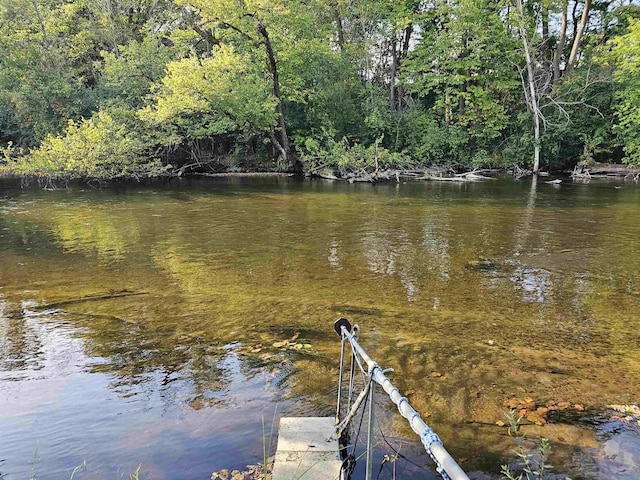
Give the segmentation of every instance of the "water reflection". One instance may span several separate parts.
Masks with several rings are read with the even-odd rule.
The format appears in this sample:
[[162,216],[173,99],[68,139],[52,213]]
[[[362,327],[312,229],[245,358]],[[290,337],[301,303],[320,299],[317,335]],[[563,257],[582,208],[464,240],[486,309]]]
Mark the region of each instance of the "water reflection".
[[342,268],[339,253],[340,242],[336,239],[332,239],[330,243],[329,254],[327,258],[332,268],[338,270]]
[[[492,473],[513,444],[494,423],[503,418],[503,400],[529,395],[542,404],[550,400],[584,404],[595,411],[609,403],[638,403],[640,332],[638,189],[615,191],[615,200],[594,183],[556,190],[544,184],[500,183],[452,187],[420,184],[368,186],[275,180],[196,183],[183,190],[128,189],[118,192],[26,192],[0,205],[0,288],[0,387],[7,396],[0,427],[12,434],[11,456],[1,467],[13,475],[27,467],[34,437],[57,437],[66,446],[47,452],[54,472],[62,472],[79,459],[71,454],[93,443],[111,452],[106,460],[95,454],[95,471],[106,477],[112,467],[146,462],[156,478],[194,478],[222,468],[235,468],[261,459],[261,416],[277,411],[310,415],[331,414],[339,345],[329,327],[335,316],[346,315],[363,327],[363,341],[381,364],[395,368],[397,383],[442,436],[450,450],[470,468]],[[549,423],[533,434],[546,435],[559,446],[554,462],[559,469],[580,473],[596,467],[604,446],[593,428]],[[379,407],[388,436],[411,440],[413,435],[381,400]],[[284,340],[311,345],[309,349],[279,346]],[[95,437],[106,429],[110,446]],[[96,434],[85,435],[84,425],[95,425]],[[31,406],[22,399],[30,394],[35,400]],[[571,460],[577,450],[585,461]]]
[[23,309],[11,310],[6,302],[0,302],[0,372],[4,372],[6,379],[15,381],[26,378],[29,372],[42,368],[42,361],[43,345],[41,340],[42,332],[36,330],[33,320],[24,314]]
[[427,254],[427,261],[429,266],[437,271],[440,280],[444,281],[449,279],[449,243],[446,237],[438,233],[438,224],[432,217],[425,220],[423,231],[423,244]]
[[526,302],[535,302],[542,303],[551,300],[552,290],[552,273],[544,269],[526,268],[519,265],[511,277],[511,281],[515,284],[517,290],[521,290],[522,300]]
[[[45,472],[52,478],[68,478],[73,467],[87,461],[89,479],[118,471],[126,476],[142,463],[144,475],[156,478],[189,478],[207,476],[213,466],[241,466],[245,458],[255,458],[261,450],[263,438],[244,438],[246,429],[258,430],[263,415],[270,420],[274,413],[273,405],[280,395],[277,384],[287,374],[270,368],[262,371],[247,363],[248,358],[238,352],[239,345],[214,346],[194,345],[181,355],[182,362],[173,360],[167,355],[163,361],[154,361],[154,356],[142,344],[139,352],[123,337],[121,342],[97,342],[90,331],[70,326],[71,317],[57,313],[36,314],[29,311],[22,319],[30,340],[37,339],[38,351],[21,349],[7,357],[5,337],[0,344],[4,371],[0,373],[0,428],[5,433],[0,440],[3,462],[0,466],[1,478],[12,479]],[[18,370],[12,368],[12,360],[18,356],[26,361]],[[225,431],[238,431],[239,435],[220,435]]]

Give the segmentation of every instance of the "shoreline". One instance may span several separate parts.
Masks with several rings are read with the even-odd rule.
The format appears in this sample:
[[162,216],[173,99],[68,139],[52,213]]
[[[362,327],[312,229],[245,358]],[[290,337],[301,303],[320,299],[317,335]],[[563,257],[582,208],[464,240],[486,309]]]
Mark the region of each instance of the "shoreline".
[[[209,178],[259,178],[264,177],[313,178],[342,181],[349,183],[374,183],[397,182],[410,180],[419,181],[439,181],[474,182],[495,179],[495,175],[514,175],[514,181],[533,176],[530,171],[519,172],[509,168],[478,168],[463,172],[448,167],[426,167],[409,169],[390,169],[377,172],[342,172],[331,169],[317,170],[312,172],[306,171],[301,174],[290,171],[266,170],[258,171],[250,169],[237,171],[205,172],[191,172],[180,175],[171,174],[145,177],[125,176],[112,179],[88,178],[79,178],[69,179],[10,174],[0,174],[0,181],[19,181],[23,187],[39,185],[45,188],[64,188],[70,184],[86,184],[99,188],[103,186],[132,182],[170,182],[175,179],[204,177]],[[598,164],[582,169],[589,172],[590,178],[609,179],[625,179],[640,176],[640,166],[629,166],[621,164]],[[572,177],[574,170],[538,171],[540,177],[556,176],[561,177]],[[575,178],[582,179],[584,175]]]

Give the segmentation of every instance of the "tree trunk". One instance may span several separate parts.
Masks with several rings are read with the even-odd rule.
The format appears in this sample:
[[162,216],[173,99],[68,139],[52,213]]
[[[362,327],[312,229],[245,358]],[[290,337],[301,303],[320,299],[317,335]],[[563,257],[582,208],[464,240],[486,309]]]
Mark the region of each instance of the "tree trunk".
[[577,13],[577,8],[579,4],[578,0],[574,0],[574,4],[572,10],[572,25],[573,27],[572,38],[575,38],[576,36],[578,24]]
[[540,139],[540,119],[538,114],[534,114],[533,121],[534,119],[534,158],[533,169],[532,169],[534,176],[538,174],[539,170],[540,162],[540,146],[541,148]]
[[566,39],[567,22],[568,8],[568,0],[564,0],[562,6],[562,10],[560,30],[559,38],[558,42],[554,56],[553,63],[553,78],[552,85],[556,85],[558,83],[561,74],[560,69],[560,64],[565,45]]
[[590,8],[591,4],[591,0],[585,0],[585,1],[579,26],[578,26],[569,58],[567,64],[565,71],[565,75],[569,76],[575,64],[580,44],[588,18]]
[[550,61],[549,54],[550,50],[549,39],[549,11],[547,7],[541,6],[542,37],[542,49],[545,68],[549,65]]
[[519,29],[524,48],[527,73],[528,95],[525,88],[525,97],[529,97],[529,106],[532,112],[534,127],[534,154],[533,171],[534,175],[538,173],[540,161],[540,115],[538,101],[538,95],[537,88],[535,84],[534,69],[531,53],[524,22],[524,9],[522,4],[522,0],[515,1],[520,17],[520,22]]
[[[413,24],[411,23],[404,29],[403,40],[401,47],[401,50],[398,59],[398,64],[397,68],[396,77],[398,77],[400,73],[401,64],[403,60],[407,58],[409,52],[410,44],[411,37],[413,33]],[[405,91],[401,81],[400,83],[396,88],[396,101],[398,110],[402,110],[408,106],[406,100],[405,95]]]
[[342,19],[336,5],[333,9],[334,16],[336,24],[338,41],[338,45],[342,53],[344,50],[344,46],[345,42],[343,25],[342,24]]
[[401,58],[403,59],[407,57],[410,45],[410,41],[413,31],[413,24],[409,22],[409,25],[405,28],[404,33],[404,38],[402,47]]
[[391,51],[392,57],[391,61],[390,82],[390,89],[389,94],[390,106],[393,111],[396,107],[396,97],[395,95],[396,91],[395,84],[397,72],[398,64],[398,56],[397,47],[396,32],[393,33],[393,38],[391,42]]
[[[276,59],[270,41],[268,33],[262,21],[258,20],[256,28],[263,39],[263,43],[265,47],[267,55],[269,71],[272,77],[273,85],[273,93],[277,100],[278,124],[280,131],[280,138],[275,146],[280,151],[284,167],[289,168],[290,144],[288,137],[281,97],[278,72]],[[275,135],[271,134],[272,141],[276,139]]]

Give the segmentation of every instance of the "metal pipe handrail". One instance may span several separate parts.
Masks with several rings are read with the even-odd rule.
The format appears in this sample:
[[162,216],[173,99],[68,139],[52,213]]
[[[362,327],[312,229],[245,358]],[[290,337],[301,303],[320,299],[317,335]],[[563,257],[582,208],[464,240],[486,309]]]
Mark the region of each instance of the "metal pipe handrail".
[[381,367],[373,361],[357,341],[358,326],[354,326],[354,333],[350,332],[345,325],[351,326],[346,319],[339,319],[336,323],[336,331],[339,327],[341,338],[350,342],[353,352],[358,354],[366,364],[368,369],[367,375],[382,387],[396,406],[401,415],[408,420],[413,431],[418,434],[424,447],[436,464],[437,470],[444,479],[457,480],[470,480],[466,474],[444,447],[440,438],[422,419],[420,415],[410,404],[407,398],[401,395],[399,391],[386,376]]

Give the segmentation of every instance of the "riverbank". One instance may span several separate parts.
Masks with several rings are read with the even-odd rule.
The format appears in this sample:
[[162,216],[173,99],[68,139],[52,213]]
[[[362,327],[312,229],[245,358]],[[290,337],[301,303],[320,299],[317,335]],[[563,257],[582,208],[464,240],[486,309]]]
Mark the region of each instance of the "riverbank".
[[[518,180],[532,175],[532,171],[520,168],[477,168],[465,171],[444,167],[429,167],[402,169],[389,169],[370,172],[345,169],[323,169],[305,170],[300,173],[292,171],[283,171],[278,168],[243,168],[234,167],[225,171],[207,172],[199,171],[163,170],[156,175],[121,176],[117,178],[105,179],[91,177],[68,179],[63,176],[59,178],[48,176],[22,175],[6,173],[0,177],[19,181],[25,186],[37,184],[46,189],[64,188],[71,182],[85,183],[96,188],[110,184],[125,182],[166,182],[176,178],[197,177],[221,178],[304,177],[343,181],[350,183],[368,183],[414,181],[470,182],[489,180],[497,176],[511,175]],[[559,176],[564,175],[579,179],[598,178],[618,178],[638,181],[640,177],[640,166],[632,167],[621,164],[596,164],[570,170],[542,171],[538,174],[543,177],[552,175]]]

